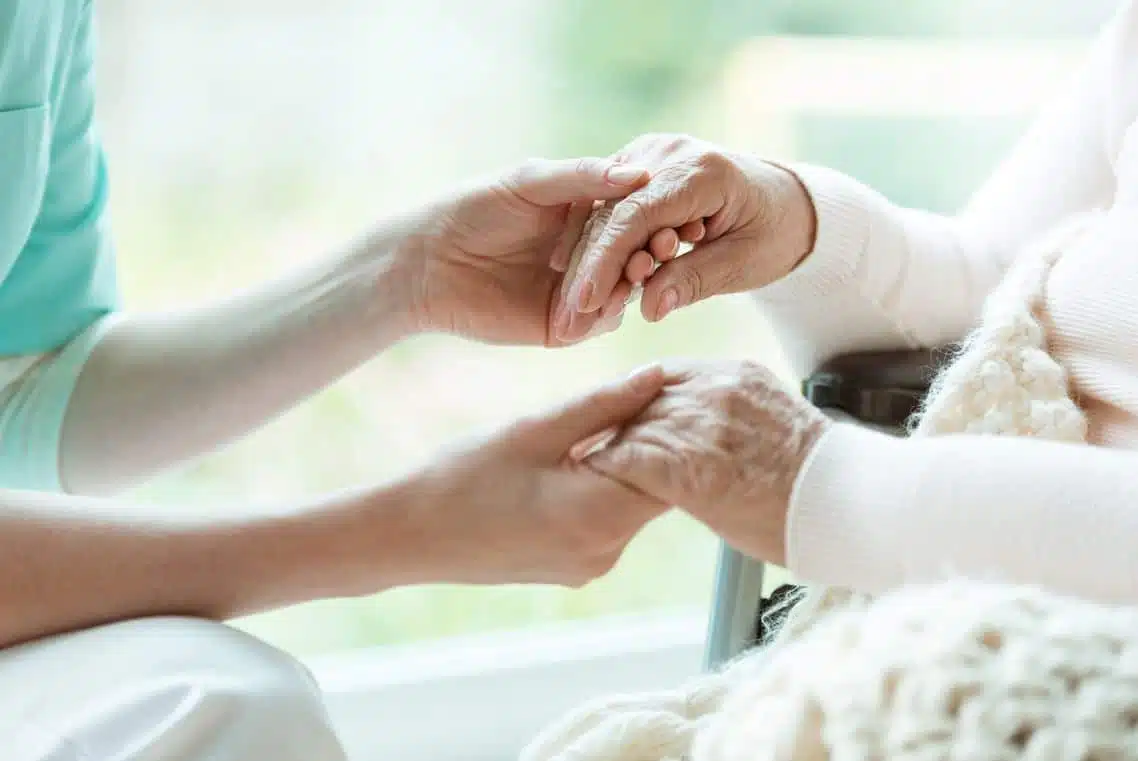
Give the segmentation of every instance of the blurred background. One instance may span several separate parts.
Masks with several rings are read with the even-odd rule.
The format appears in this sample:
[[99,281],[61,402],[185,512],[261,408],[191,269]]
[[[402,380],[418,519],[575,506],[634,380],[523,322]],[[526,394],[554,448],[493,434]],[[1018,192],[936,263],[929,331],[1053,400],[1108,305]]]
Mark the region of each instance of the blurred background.
[[[478,0],[200,0],[99,0],[101,119],[110,155],[114,214],[126,305],[132,308],[175,305],[227,292],[326,250],[380,218],[466,178],[535,155],[607,154],[643,131],[688,132],[732,147],[836,166],[879,188],[898,202],[945,212],[957,208],[1023,128],[1032,112],[1076,60],[1116,0]],[[439,336],[405,342],[253,436],[147,486],[138,496],[177,507],[301,495],[389,477],[421,462],[456,437],[501,423],[662,356],[755,357],[782,368],[776,344],[746,297],[701,304],[652,327],[633,314],[620,333],[568,350],[489,348]],[[710,602],[716,540],[682,515],[667,515],[638,537],[613,574],[577,592],[543,587],[424,587],[391,591],[368,599],[324,601],[243,620],[237,624],[297,655],[616,615],[702,613]]]

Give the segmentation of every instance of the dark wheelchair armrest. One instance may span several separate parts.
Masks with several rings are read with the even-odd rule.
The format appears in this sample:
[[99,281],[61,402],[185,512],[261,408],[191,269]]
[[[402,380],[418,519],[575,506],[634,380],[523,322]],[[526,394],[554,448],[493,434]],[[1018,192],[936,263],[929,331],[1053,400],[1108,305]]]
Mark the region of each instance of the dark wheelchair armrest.
[[869,352],[838,356],[826,363],[802,382],[802,390],[806,399],[821,409],[836,409],[863,423],[900,429],[918,408],[938,368],[952,354],[952,347],[929,350]]
[[[903,433],[905,424],[918,408],[938,369],[954,355],[954,346],[931,350],[868,352],[840,356],[826,363],[802,382],[804,397],[820,409],[841,411],[859,422]],[[764,590],[764,564],[744,556],[723,542],[718,566],[705,653],[705,666],[715,669],[764,639],[764,612],[780,606],[780,598],[785,598],[785,589]]]

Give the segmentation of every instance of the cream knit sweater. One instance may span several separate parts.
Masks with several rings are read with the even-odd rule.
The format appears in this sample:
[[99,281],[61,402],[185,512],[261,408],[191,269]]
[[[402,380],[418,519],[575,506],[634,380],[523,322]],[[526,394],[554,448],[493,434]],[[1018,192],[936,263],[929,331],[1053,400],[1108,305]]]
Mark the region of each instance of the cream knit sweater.
[[1097,208],[1105,211],[1083,239],[1063,253],[1047,280],[1043,316],[1049,327],[1051,353],[1069,370],[1075,396],[1088,415],[1090,447],[1051,442],[959,435],[899,441],[844,425],[833,426],[800,474],[792,501],[788,531],[788,566],[802,580],[879,592],[910,582],[935,581],[959,574],[974,579],[1033,583],[1104,601],[1138,602],[1138,452],[1138,338],[1138,4],[1127,0],[1096,42],[1086,64],[959,216],[950,218],[898,207],[847,176],[814,166],[795,166],[818,208],[817,248],[791,276],[755,294],[780,334],[796,372],[805,373],[831,355],[861,350],[933,346],[961,338],[978,319],[982,302],[1024,246],[1062,218]]
[[[774,644],[748,653],[722,671],[708,674],[667,693],[620,696],[590,702],[547,728],[522,752],[522,761],[924,761],[960,759],[1064,761],[1138,760],[1138,607],[1089,604],[1032,587],[956,581],[934,586],[912,585],[877,600],[848,589],[811,588],[781,628]],[[1060,442],[1079,451],[1087,446],[1088,418],[1071,397],[1069,373],[1049,352],[1045,294],[1056,264],[1103,224],[1098,214],[1079,214],[1021,254],[986,301],[979,327],[969,335],[960,354],[937,377],[913,434],[914,441],[956,435]]]

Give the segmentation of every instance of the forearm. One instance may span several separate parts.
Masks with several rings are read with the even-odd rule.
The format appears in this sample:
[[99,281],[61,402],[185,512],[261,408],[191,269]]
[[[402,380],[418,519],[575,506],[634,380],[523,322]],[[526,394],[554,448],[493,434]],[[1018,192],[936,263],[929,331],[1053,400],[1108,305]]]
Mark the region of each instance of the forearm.
[[103,337],[84,366],[67,409],[60,446],[62,482],[70,492],[104,494],[131,485],[168,466],[209,451],[252,430],[333,381],[414,330],[410,237],[414,220],[409,218],[392,222],[345,251],[214,303],[169,312],[126,314]]
[[852,178],[822,167],[796,166],[816,211],[817,229],[813,250],[788,276],[754,293],[757,301],[782,342],[794,371],[805,376],[830,357],[853,352],[929,347],[960,339],[974,322],[986,294],[998,281],[1007,262],[984,245],[984,239],[967,236],[962,220],[899,207]]
[[1042,585],[1068,593],[1114,602],[1134,603],[1138,598],[1138,553],[1133,552],[1138,530],[1138,455],[1132,452],[1019,438],[959,435],[902,440],[837,424],[825,436],[799,477],[788,525],[788,563],[792,571],[810,581],[880,592],[903,584],[935,581],[953,576]]
[[319,598],[367,594],[427,577],[419,561],[431,532],[412,529],[418,491],[407,481],[375,490],[339,495],[316,502],[252,510],[241,506],[207,515],[198,510],[173,512],[144,505],[124,505],[107,501],[23,491],[0,491],[0,648],[32,638],[133,617],[174,614],[222,620]]

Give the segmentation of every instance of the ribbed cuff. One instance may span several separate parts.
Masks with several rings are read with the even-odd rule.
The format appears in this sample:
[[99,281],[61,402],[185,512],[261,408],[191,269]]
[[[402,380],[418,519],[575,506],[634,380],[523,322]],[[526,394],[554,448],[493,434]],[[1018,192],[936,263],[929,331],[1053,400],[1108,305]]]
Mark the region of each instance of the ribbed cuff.
[[796,301],[805,296],[827,295],[851,281],[868,246],[874,214],[884,199],[873,190],[846,175],[834,170],[807,164],[779,164],[799,178],[813,203],[817,222],[814,247],[798,266],[785,277],[755,292],[760,299],[771,302]]
[[102,318],[69,342],[57,353],[47,356],[19,381],[14,394],[0,410],[0,487],[58,492],[63,491],[60,464],[60,452],[64,421],[78,379],[92,352],[114,322],[114,316]]
[[879,592],[895,585],[903,578],[904,558],[896,549],[898,543],[889,537],[904,529],[891,516],[897,508],[920,509],[916,501],[921,474],[920,467],[907,467],[905,461],[908,451],[903,440],[845,423],[836,423],[824,434],[802,467],[792,492],[787,518],[786,541],[788,570],[808,582],[850,587],[867,592]]

